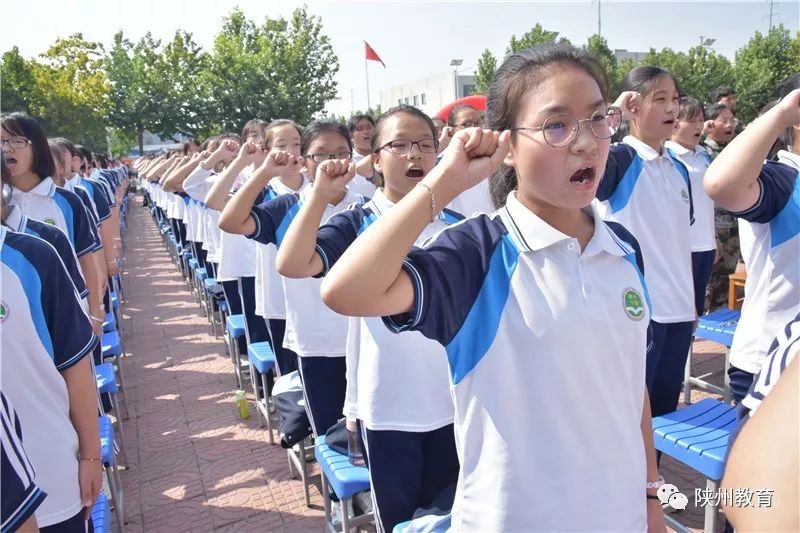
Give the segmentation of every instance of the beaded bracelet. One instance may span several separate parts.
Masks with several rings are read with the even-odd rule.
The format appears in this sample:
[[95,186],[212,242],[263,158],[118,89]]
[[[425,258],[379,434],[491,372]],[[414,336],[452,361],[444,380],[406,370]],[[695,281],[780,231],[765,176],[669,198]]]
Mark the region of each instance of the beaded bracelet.
[[429,192],[431,199],[431,207],[432,215],[431,222],[436,222],[436,217],[437,209],[434,192],[430,186],[424,183],[418,183],[418,185],[422,186]]

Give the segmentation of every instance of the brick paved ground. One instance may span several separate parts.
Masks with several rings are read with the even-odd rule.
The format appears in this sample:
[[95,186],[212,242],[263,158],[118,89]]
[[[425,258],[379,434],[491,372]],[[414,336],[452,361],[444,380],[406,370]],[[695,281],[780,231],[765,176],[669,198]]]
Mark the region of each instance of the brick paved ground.
[[[122,473],[129,522],[124,530],[132,532],[271,531],[322,531],[321,497],[318,490],[312,486],[312,508],[305,507],[301,483],[290,476],[285,449],[268,444],[266,429],[259,428],[253,408],[249,421],[238,420],[233,394],[236,387],[232,367],[221,339],[214,338],[209,325],[163,247],[157,230],[138,197],[131,203],[124,282],[127,300],[123,307],[125,347],[128,357],[124,359],[130,415],[124,429],[130,467]],[[695,472],[665,457],[661,464],[664,477],[690,498],[689,508],[675,517],[695,529],[702,529],[704,511],[693,507],[694,488],[704,488],[705,480]],[[713,373],[709,380],[719,385],[722,380],[723,346],[702,341],[695,343],[694,375]],[[694,402],[708,394],[694,390]]]

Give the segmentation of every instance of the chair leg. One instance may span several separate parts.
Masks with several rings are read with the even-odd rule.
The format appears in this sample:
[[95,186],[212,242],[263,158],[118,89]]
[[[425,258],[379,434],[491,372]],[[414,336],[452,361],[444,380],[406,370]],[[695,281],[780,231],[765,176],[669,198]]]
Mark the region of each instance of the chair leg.
[[259,426],[263,428],[265,424],[263,414],[260,408],[260,399],[258,393],[258,389],[256,383],[256,373],[255,369],[251,366],[250,377],[251,385],[253,389],[256,400],[255,404],[255,408],[259,421]]
[[352,501],[351,497],[346,499],[342,499],[340,507],[341,511],[342,519],[342,533],[350,533],[351,529],[350,521],[353,513],[352,508]]
[[[260,374],[263,393],[263,398],[265,409],[264,417],[266,418],[267,427],[269,435],[270,444],[275,444],[274,439],[271,420],[270,411],[269,398],[267,384],[267,376],[264,372],[264,374]],[[251,374],[253,373],[255,369],[251,369]]]
[[[714,505],[708,504],[705,509],[704,526],[704,532],[714,532],[718,509],[717,503],[712,504]],[[707,492],[707,494],[716,494],[718,489],[718,485],[715,481],[708,479],[706,485],[707,490],[712,492]]]
[[684,405],[691,405],[691,383],[690,381],[691,375],[692,347],[690,344],[689,352],[685,366],[683,387]]
[[309,507],[310,505],[310,495],[308,481],[308,473],[307,450],[305,444],[305,438],[300,444],[300,449],[301,455],[300,459],[301,471],[301,477],[303,485],[304,495],[306,506]]
[[727,348],[725,352],[724,366],[723,375],[723,402],[730,405],[733,399],[731,390],[730,385],[730,379],[728,373],[729,365],[729,358],[730,348]]
[[124,442],[124,431],[122,419],[118,398],[118,394],[110,394],[110,396],[115,415],[117,426],[115,433],[115,440],[118,444],[122,461],[122,465],[127,466],[128,465],[126,449]]
[[326,525],[333,523],[331,512],[331,503],[329,495],[330,494],[326,475],[323,472],[321,475],[321,491],[323,499],[324,511]]

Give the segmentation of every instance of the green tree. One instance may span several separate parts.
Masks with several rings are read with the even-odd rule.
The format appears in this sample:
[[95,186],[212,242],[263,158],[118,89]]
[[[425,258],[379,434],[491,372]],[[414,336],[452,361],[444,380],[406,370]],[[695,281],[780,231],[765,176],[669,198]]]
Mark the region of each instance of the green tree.
[[485,49],[478,60],[476,72],[476,84],[475,93],[487,95],[488,91],[495,74],[497,66],[497,61],[489,49]]
[[792,38],[790,31],[780,24],[765,35],[757,31],[747,44],[737,51],[733,71],[737,96],[737,110],[741,120],[748,122],[755,118],[761,106],[775,98],[775,88],[778,83],[800,70],[800,32]]
[[645,59],[645,64],[658,66],[671,72],[679,81],[681,88],[682,94],[694,97],[703,103],[707,103],[711,92],[716,87],[733,84],[733,68],[729,60],[723,56],[703,46],[697,46],[689,49],[688,53],[674,51],[668,48],[663,49],[658,53],[652,48]]
[[569,40],[563,37],[559,38],[559,32],[544,29],[538,22],[534,27],[519,38],[512,36],[510,40],[509,45],[506,50],[506,57],[521,50],[540,44],[559,42],[560,43],[571,44]]
[[192,40],[192,34],[179,30],[158,56],[157,69],[154,75],[166,94],[166,98],[161,105],[161,118],[157,129],[160,135],[169,136],[178,133],[194,135],[202,132],[207,118],[203,112],[209,102],[210,92],[203,75],[208,65],[208,55]]
[[101,44],[85,40],[80,32],[65,38],[59,38],[41,57],[42,61],[31,63],[36,97],[30,108],[31,113],[39,118],[49,136],[64,136],[98,150],[107,149],[106,130],[108,125],[107,116],[109,108],[108,94],[109,88],[103,61],[104,52]]
[[266,18],[260,26],[248,19],[241,10],[236,9],[224,20],[222,29],[216,37],[204,81],[210,89],[210,99],[213,112],[208,123],[224,129],[237,131],[247,120],[257,117],[266,120],[290,118],[304,124],[324,110],[325,104],[336,96],[335,75],[338,71],[338,60],[327,36],[323,34],[320,18],[309,15],[305,8],[295,9],[290,20]]
[[626,74],[640,64],[637,61],[630,57],[622,60],[617,65],[614,77],[611,82],[611,95],[613,100],[622,92],[621,85],[622,81]]
[[617,61],[613,52],[609,47],[605,38],[597,34],[590,36],[584,48],[591,55],[596,58],[604,70],[608,78],[610,86],[612,85],[617,76]]
[[36,92],[36,87],[32,64],[20,55],[18,47],[15,47],[3,54],[0,66],[0,93],[2,97],[0,104],[2,110],[8,112],[19,111],[31,113],[32,104],[40,99]]

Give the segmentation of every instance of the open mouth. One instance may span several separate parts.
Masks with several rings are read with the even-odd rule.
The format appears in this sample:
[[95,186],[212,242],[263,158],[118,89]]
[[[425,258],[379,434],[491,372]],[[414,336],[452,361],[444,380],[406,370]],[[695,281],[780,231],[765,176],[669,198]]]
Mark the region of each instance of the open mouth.
[[671,119],[664,121],[665,126],[666,125],[673,126],[675,125],[675,121],[674,119]]
[[423,178],[425,174],[422,168],[416,167],[410,167],[406,173],[406,177],[413,179],[419,179]]
[[571,176],[570,181],[571,184],[579,188],[585,188],[589,187],[593,184],[595,177],[595,167],[587,167],[577,171]]

